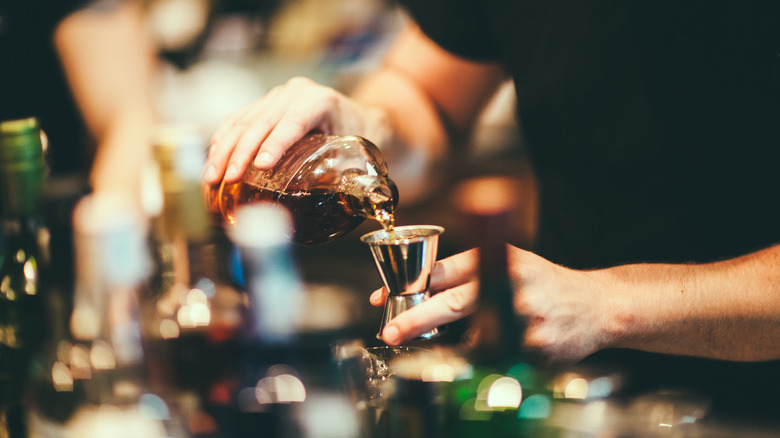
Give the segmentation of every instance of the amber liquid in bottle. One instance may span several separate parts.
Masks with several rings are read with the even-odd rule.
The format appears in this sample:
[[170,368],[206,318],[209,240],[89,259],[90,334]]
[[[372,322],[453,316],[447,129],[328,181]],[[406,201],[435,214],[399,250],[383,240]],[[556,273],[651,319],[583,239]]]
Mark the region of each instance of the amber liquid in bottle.
[[293,242],[300,244],[314,244],[331,240],[345,234],[360,225],[366,218],[365,206],[366,202],[370,204],[370,213],[388,232],[392,232],[394,221],[394,203],[392,198],[379,196],[363,200],[349,194],[316,188],[283,192],[261,188],[242,182],[224,186],[220,199],[221,209],[226,212],[226,220],[231,224],[235,222],[234,212],[239,205],[258,202],[272,202],[281,204],[288,209],[293,219]]

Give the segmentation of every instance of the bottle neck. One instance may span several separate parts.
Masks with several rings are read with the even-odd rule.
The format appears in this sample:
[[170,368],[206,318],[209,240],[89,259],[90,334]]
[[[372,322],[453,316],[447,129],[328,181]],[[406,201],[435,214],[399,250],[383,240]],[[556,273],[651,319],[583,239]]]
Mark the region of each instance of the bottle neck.
[[477,217],[472,217],[471,228],[479,237],[479,292],[475,319],[480,331],[480,342],[476,354],[480,361],[492,363],[496,365],[509,365],[522,359],[521,343],[524,336],[525,324],[516,314],[514,309],[514,290],[509,271],[505,233],[510,224],[509,211]]
[[343,176],[339,191],[345,194],[343,202],[346,210],[356,216],[377,218],[381,213],[392,215],[398,203],[398,190],[394,182],[385,176],[348,173]]

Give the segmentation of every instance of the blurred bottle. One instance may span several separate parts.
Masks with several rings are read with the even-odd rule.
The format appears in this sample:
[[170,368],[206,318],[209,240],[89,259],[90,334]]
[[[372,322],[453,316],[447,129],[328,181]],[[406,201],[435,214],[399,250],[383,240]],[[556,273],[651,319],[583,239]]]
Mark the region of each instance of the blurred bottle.
[[147,244],[148,224],[144,217],[123,197],[106,194],[92,194],[80,200],[74,210],[74,240],[76,259],[76,272],[74,304],[70,325],[74,343],[62,354],[75,387],[83,391],[84,399],[66,425],[65,436],[95,437],[100,436],[133,437],[183,436],[165,401],[150,392],[144,365],[144,353],[141,341],[141,320],[139,299],[150,271],[150,257]]
[[513,284],[509,274],[506,246],[511,232],[512,218],[518,203],[515,199],[511,181],[496,177],[484,177],[465,181],[458,191],[458,206],[479,251],[479,292],[476,310],[471,318],[471,331],[466,343],[471,372],[451,384],[448,399],[451,421],[446,424],[452,428],[450,436],[482,436],[505,437],[537,436],[541,431],[550,408],[551,398],[543,373],[529,361],[521,349],[526,323],[515,313]]
[[83,401],[83,393],[74,386],[67,355],[74,343],[69,330],[73,300],[75,269],[73,239],[72,212],[77,201],[87,194],[89,189],[86,177],[68,176],[48,178],[44,190],[42,206],[44,220],[49,231],[48,248],[41,264],[41,288],[46,299],[46,312],[47,330],[42,348],[33,356],[29,389],[27,394],[29,436],[56,436]]
[[381,152],[374,144],[361,137],[312,134],[304,138],[290,148],[280,159],[273,169],[261,171],[250,165],[241,182],[211,188],[206,195],[209,207],[213,212],[218,213],[229,223],[235,223],[235,211],[239,205],[260,201],[277,203],[286,207],[291,214],[293,223],[292,242],[299,244],[314,244],[330,241],[354,229],[368,217],[376,219],[386,228],[393,226],[393,212],[398,202],[398,191],[393,181],[388,178],[387,167]]
[[208,412],[212,405],[220,406],[228,402],[224,394],[237,385],[240,333],[246,308],[244,295],[232,282],[228,270],[230,243],[220,231],[211,227],[202,194],[200,176],[205,160],[205,139],[196,129],[183,125],[169,125],[158,128],[153,153],[162,193],[162,209],[153,222],[153,243],[157,269],[149,293],[143,298],[144,316],[144,339],[148,353],[147,358],[148,370],[153,387],[161,393],[185,419],[191,436],[219,436],[216,420]]
[[[344,394],[335,359],[331,354],[330,326],[325,332],[306,332],[307,320],[317,318],[306,314],[307,289],[301,278],[291,250],[289,238],[292,223],[288,211],[280,205],[261,203],[239,207],[235,215],[236,225],[230,228],[229,235],[239,248],[250,306],[244,346],[242,384],[235,393],[233,410],[224,418],[234,427],[230,436],[241,437],[255,436],[260,429],[275,437],[332,437],[349,438],[358,435],[354,408]],[[329,305],[308,311],[328,311]]]
[[46,168],[40,128],[35,118],[0,122],[0,212],[2,219],[2,230],[0,258],[0,436],[25,436],[22,395],[28,380],[28,368],[31,356],[40,346],[46,331],[45,306],[45,297],[41,296],[39,266],[48,234],[39,212],[41,193],[45,178]]

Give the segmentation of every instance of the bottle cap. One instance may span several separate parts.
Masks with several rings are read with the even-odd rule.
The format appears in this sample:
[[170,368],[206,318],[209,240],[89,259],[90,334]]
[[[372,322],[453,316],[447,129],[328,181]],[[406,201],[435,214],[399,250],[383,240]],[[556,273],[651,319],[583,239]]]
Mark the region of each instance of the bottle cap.
[[38,207],[44,180],[46,168],[40,128],[36,118],[29,118],[0,122],[0,199],[3,203],[0,207],[4,214],[17,215],[26,215],[34,213]]
[[39,161],[43,166],[43,149],[40,134],[40,127],[37,119],[33,117],[27,118],[0,122],[0,161],[3,165],[34,161]]

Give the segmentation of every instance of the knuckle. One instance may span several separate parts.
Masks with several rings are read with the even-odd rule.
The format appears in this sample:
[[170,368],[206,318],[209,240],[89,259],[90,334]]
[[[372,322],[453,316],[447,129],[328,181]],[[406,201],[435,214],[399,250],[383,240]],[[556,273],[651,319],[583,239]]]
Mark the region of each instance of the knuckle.
[[313,84],[313,82],[311,79],[301,76],[294,76],[287,81],[286,85],[293,88],[309,86]]
[[461,290],[453,290],[442,294],[442,298],[443,302],[447,308],[451,311],[455,313],[463,313],[468,309],[470,301],[466,294]]

